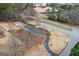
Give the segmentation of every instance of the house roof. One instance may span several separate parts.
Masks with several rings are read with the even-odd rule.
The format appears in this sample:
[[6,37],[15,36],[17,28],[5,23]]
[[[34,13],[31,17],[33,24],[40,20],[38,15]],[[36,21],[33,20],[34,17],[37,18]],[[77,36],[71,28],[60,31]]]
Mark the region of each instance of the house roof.
[[50,7],[40,8],[42,7],[37,7],[33,9],[38,13],[43,12],[45,12],[49,9],[52,9]]

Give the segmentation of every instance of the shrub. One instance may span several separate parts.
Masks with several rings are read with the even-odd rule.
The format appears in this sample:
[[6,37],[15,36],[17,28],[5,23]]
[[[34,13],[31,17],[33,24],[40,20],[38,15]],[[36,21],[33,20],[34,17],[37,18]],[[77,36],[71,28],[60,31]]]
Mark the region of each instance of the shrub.
[[26,24],[29,26],[37,27],[35,25],[28,23]]
[[71,49],[70,56],[79,56],[79,42],[74,46],[75,47]]
[[38,28],[45,31],[46,33],[46,35],[50,36],[51,34],[47,29],[43,28]]
[[55,20],[56,19],[55,12],[51,10],[48,9],[46,15],[47,17],[48,15],[48,19],[53,20]]
[[67,21],[63,18],[61,18],[57,20],[58,22],[67,23]]
[[15,22],[18,22],[19,21],[23,23],[29,25],[27,26],[31,26],[35,27],[35,25],[29,23],[23,19],[19,18],[18,19],[17,18]]
[[48,19],[60,22],[64,23],[68,23],[67,22],[65,18],[60,18],[60,15],[62,11],[59,9],[57,10],[59,11],[51,10],[47,10],[46,16],[47,14],[48,18]]
[[25,24],[27,24],[27,23],[24,19],[20,18],[16,19],[17,23],[19,21]]

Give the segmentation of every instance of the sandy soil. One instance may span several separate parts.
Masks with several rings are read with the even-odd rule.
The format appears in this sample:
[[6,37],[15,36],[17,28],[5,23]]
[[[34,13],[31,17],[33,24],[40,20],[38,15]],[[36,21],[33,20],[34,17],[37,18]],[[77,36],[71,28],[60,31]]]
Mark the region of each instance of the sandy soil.
[[7,30],[13,29],[16,30],[14,29],[19,29],[21,27],[17,27],[13,25],[13,23],[4,22],[0,22],[0,26]]
[[[32,42],[31,43],[34,42],[32,45],[33,46],[29,48],[31,49],[27,48],[23,49],[23,51],[20,51],[15,54],[18,55],[23,55],[23,53],[26,55],[32,56],[30,55],[35,56],[44,56],[49,55],[44,46],[44,37],[42,40],[38,35],[37,38],[33,32],[32,35],[33,33],[32,38],[35,37],[38,39],[33,38],[35,39],[31,40]],[[14,44],[13,42],[10,42],[12,39],[9,41],[10,37],[11,37],[9,33],[10,32],[7,32],[5,31],[6,38],[5,36],[3,40],[3,37],[1,41],[0,39],[0,45],[1,43],[0,48],[2,47],[1,51],[0,49],[0,54],[2,50],[3,50],[2,54],[4,52],[5,54],[7,50],[8,52],[9,48],[7,47],[10,47],[6,45],[6,43],[9,44],[7,43]],[[11,23],[1,22],[0,25],[2,27],[8,31],[11,30],[11,29],[16,31],[17,30],[21,28],[17,27]],[[19,42],[18,45],[20,42],[18,41],[20,40],[16,39],[17,42]],[[22,35],[24,33],[21,33],[21,37]],[[30,46],[31,44],[29,42],[29,44]],[[20,41],[23,43],[21,40]],[[25,37],[27,37],[26,35]],[[11,48],[13,48],[12,46]],[[15,50],[11,50],[13,51]],[[4,24],[4,25],[3,26],[3,24]],[[20,35],[20,34],[19,33],[19,35]],[[3,44],[4,44],[4,45],[3,46]],[[18,46],[18,48],[19,48],[19,47]],[[5,48],[5,49],[4,50],[4,48]],[[7,48],[7,49],[6,50],[6,48]],[[10,52],[11,51],[9,51],[9,52]],[[16,52],[14,52],[14,53],[15,53]]]
[[48,28],[41,26],[37,26],[38,28],[42,28],[47,29],[50,33],[51,35],[49,41],[49,47],[52,51],[56,53],[60,53],[66,46],[69,41],[69,37],[63,33],[55,31],[56,30],[49,30]]
[[27,50],[26,49],[26,54],[24,55],[31,56],[50,56],[50,55],[46,50],[44,46],[44,39],[41,44],[33,46],[31,49]]
[[[58,53],[62,51],[64,49],[69,41],[69,39],[68,36],[62,33],[53,30],[49,30],[50,33],[51,33],[50,39],[49,39],[49,47],[51,50],[54,51],[55,53]],[[40,41],[38,41],[38,44],[34,43],[33,46],[29,49],[26,48],[26,49],[24,49],[25,50],[24,53],[25,53],[25,55],[31,56],[32,55],[32,56],[46,56],[47,55],[47,56],[50,55],[46,50],[44,46],[44,39],[43,40],[41,40],[41,44]],[[0,23],[0,26],[2,26],[3,28],[7,30],[13,29],[12,30],[17,30],[20,29],[20,27],[17,27],[13,25],[8,23],[2,22]],[[7,42],[8,38],[10,37],[10,34],[8,32],[5,32],[6,37],[4,38],[4,40],[2,39],[0,40],[0,44],[4,44],[5,42]],[[19,54],[22,55],[22,52],[17,52],[17,55],[19,55]],[[3,24],[4,24],[4,25]],[[34,35],[34,34],[33,34]],[[34,36],[33,37],[34,37]],[[17,41],[18,41],[18,40]],[[34,41],[34,40],[33,40]],[[29,44],[30,45],[30,44]]]
[[62,51],[66,46],[69,41],[69,40],[68,36],[63,33],[62,33],[52,30],[51,32],[50,30],[51,36],[48,38],[50,38],[49,41],[49,48],[56,53],[58,53]]

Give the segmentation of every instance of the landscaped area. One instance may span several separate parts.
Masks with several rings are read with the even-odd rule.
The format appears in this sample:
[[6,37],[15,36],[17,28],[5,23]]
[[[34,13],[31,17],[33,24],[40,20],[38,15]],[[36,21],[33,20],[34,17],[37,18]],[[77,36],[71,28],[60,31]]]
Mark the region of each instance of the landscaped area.
[[[75,55],[79,55],[79,53],[77,49],[78,49],[78,45],[79,44],[75,45],[79,40],[79,35],[78,37],[79,31],[79,21],[77,15],[78,17],[78,9],[79,5],[71,4],[62,4],[46,3],[47,4],[39,3],[14,3],[10,4],[8,3],[4,4],[6,3],[1,3],[0,6],[0,55],[5,56],[51,56],[49,55],[53,56],[68,55],[72,56]],[[72,13],[76,14],[76,16],[72,14]]]

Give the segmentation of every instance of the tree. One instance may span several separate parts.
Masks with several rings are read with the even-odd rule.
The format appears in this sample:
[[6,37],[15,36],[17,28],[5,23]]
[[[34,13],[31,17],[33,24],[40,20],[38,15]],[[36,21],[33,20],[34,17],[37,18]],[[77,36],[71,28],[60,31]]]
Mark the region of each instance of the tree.
[[59,20],[60,19],[60,15],[62,11],[60,10],[62,9],[57,9],[57,11],[55,12],[57,15],[57,20]]
[[60,15],[62,11],[60,10],[62,9],[57,9],[53,10],[47,10],[47,14],[48,18],[56,21],[60,20]]
[[31,7],[34,5],[30,3],[24,4],[26,3],[11,3],[13,4],[7,3],[3,3],[1,4],[0,5],[0,16],[1,20],[4,19],[5,20],[9,19],[7,20],[15,19],[20,17],[20,13],[26,8]]
[[3,16],[3,11],[5,11],[9,6],[9,4],[3,4],[5,3],[2,4],[1,2],[0,7],[0,18],[3,18],[4,14]]

